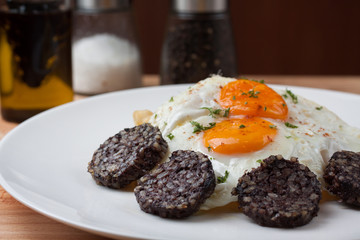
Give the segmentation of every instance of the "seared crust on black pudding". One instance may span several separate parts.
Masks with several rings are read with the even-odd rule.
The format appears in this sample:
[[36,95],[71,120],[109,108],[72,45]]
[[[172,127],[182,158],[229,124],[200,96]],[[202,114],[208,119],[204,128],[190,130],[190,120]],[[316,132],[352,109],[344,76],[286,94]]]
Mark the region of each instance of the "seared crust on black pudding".
[[326,184],[326,188],[332,193],[339,197],[344,202],[351,205],[355,206],[360,207],[360,153],[357,153],[349,151],[339,151],[334,153],[325,169],[323,178],[324,178]]
[[138,203],[143,211],[166,218],[184,218],[189,216],[198,211],[201,205],[213,192],[216,184],[215,177],[211,162],[207,156],[199,152],[178,150],[171,154],[170,161],[162,164],[152,172],[139,179],[138,184],[134,191]]
[[313,217],[317,216],[321,194],[320,184],[315,175],[306,166],[299,163],[295,157],[285,161],[281,155],[276,156],[271,156],[263,161],[259,167],[243,175],[239,180],[237,187],[233,189],[232,194],[237,195],[240,206],[243,210],[244,214],[251,218],[261,226],[288,228],[298,227],[306,224],[311,221]]
[[163,158],[167,152],[168,146],[165,140],[163,139],[159,128],[146,123],[132,128],[126,128],[114,136],[106,140],[95,152],[92,159],[88,165],[88,171],[92,176],[96,183],[112,188],[121,188],[138,179],[156,166]]

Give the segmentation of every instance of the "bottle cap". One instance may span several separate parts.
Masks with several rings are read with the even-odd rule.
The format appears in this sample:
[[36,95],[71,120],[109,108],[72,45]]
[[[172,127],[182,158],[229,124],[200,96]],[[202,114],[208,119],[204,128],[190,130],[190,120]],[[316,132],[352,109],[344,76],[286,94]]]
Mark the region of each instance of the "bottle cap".
[[219,13],[227,11],[228,4],[228,0],[174,0],[173,3],[173,7],[174,11],[181,13]]
[[96,12],[105,11],[122,10],[120,9],[128,8],[130,5],[130,0],[79,0],[75,1],[75,6],[77,10],[84,11]]

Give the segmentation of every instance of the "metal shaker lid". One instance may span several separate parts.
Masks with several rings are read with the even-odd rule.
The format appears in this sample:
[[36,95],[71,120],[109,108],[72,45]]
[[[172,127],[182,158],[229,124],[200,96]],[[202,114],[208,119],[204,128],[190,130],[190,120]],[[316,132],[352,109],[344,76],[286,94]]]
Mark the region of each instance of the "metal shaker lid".
[[218,13],[227,11],[228,4],[228,0],[174,0],[173,3],[173,10],[180,13]]
[[108,11],[117,10],[129,7],[130,5],[130,0],[76,0],[75,2],[75,6],[77,10],[86,11]]

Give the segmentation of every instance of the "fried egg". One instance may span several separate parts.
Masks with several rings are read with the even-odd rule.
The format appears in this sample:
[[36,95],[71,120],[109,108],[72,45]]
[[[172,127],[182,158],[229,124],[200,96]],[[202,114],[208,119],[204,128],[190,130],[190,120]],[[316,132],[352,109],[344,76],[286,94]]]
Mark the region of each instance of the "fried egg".
[[149,122],[160,129],[169,146],[169,154],[176,150],[190,150],[199,151],[209,156],[212,162],[216,176],[220,178],[228,175],[225,181],[218,183],[212,196],[203,204],[202,209],[208,209],[225,205],[237,199],[231,195],[232,188],[236,186],[239,178],[247,171],[259,166],[259,161],[271,155],[281,154],[284,158],[297,157],[300,163],[305,165],[318,176],[319,180],[322,181],[323,170],[328,160],[335,151],[343,150],[360,151],[360,130],[350,126],[329,110],[288,90],[275,90],[260,82],[244,79],[225,78],[220,76],[213,76],[199,82],[180,94],[173,97],[161,106],[151,117]]

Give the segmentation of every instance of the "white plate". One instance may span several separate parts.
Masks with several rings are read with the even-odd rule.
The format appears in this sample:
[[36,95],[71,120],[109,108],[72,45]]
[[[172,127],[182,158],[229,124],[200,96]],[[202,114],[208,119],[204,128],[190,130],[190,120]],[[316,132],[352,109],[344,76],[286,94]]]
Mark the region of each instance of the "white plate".
[[[137,89],[106,94],[67,104],[47,111],[21,124],[7,135],[0,143],[0,183],[4,189],[21,202],[40,213],[62,222],[87,231],[116,238],[130,237],[150,239],[195,239],[265,239],[352,239],[360,237],[360,212],[335,202],[326,202],[320,206],[321,210],[316,218],[308,225],[294,229],[278,229],[261,227],[239,212],[201,213],[184,220],[170,220],[144,213],[140,210],[132,192],[113,190],[96,185],[87,171],[87,164],[91,158],[94,150],[106,139],[125,127],[133,127],[132,111],[142,109],[155,110],[158,106],[187,87],[183,85]],[[360,95],[315,89],[295,87],[288,87],[295,93],[313,100],[335,112],[351,125],[360,127]],[[285,86],[275,86],[281,88]]]

